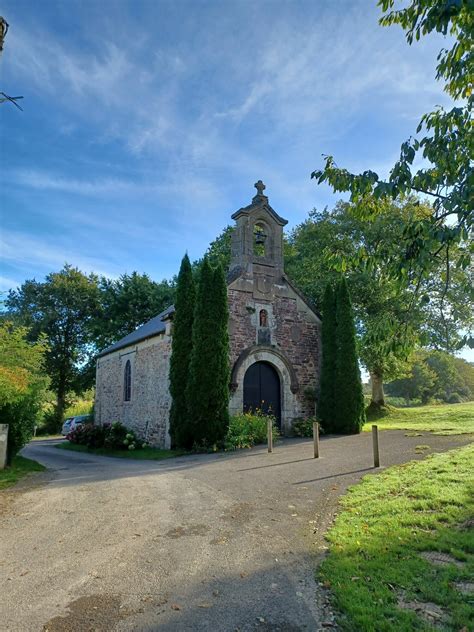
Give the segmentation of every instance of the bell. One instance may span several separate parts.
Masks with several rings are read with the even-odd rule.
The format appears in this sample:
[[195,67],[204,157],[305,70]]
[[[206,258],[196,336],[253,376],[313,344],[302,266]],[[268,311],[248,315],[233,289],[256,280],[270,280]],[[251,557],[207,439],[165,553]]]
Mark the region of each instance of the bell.
[[263,231],[257,231],[255,234],[255,243],[259,245],[263,245],[265,242],[267,236],[266,235]]

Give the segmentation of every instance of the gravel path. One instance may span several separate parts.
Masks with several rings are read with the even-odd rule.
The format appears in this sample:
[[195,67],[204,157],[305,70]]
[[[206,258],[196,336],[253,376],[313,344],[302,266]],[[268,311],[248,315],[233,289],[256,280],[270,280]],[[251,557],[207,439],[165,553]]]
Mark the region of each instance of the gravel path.
[[[50,442],[33,442],[22,452],[51,469],[0,494],[0,627],[3,632],[162,631],[315,631],[330,628],[333,621],[325,589],[314,580],[314,569],[325,548],[323,534],[333,519],[339,495],[371,470],[371,435],[321,439],[321,460],[313,460],[311,440],[286,440],[270,455],[262,448],[232,454],[198,455],[157,462],[113,459],[54,449]],[[385,466],[424,456],[414,452],[417,444],[431,445],[431,451],[441,451],[471,442],[471,436],[438,437],[426,434],[422,437],[406,437],[404,432],[393,431],[380,434],[381,460]]]

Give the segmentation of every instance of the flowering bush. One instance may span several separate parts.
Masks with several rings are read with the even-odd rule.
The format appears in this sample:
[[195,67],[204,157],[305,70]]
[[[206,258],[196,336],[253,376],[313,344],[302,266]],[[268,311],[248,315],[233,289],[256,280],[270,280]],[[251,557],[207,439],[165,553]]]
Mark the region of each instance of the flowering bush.
[[70,442],[86,446],[90,448],[97,448],[104,447],[108,449],[133,450],[139,445],[136,434],[118,421],[110,425],[96,426],[92,424],[85,424],[70,432],[66,437]]
[[79,426],[70,432],[66,437],[70,442],[86,446],[92,448],[103,447],[106,433],[106,429],[101,426],[96,426],[92,424],[85,424]]
[[279,436],[279,432],[275,420],[273,416],[266,415],[259,409],[254,412],[250,412],[238,414],[231,417],[228,431],[226,437],[225,445],[226,449],[249,448],[257,444],[267,442],[267,420],[272,418],[273,426],[273,435],[274,439]]

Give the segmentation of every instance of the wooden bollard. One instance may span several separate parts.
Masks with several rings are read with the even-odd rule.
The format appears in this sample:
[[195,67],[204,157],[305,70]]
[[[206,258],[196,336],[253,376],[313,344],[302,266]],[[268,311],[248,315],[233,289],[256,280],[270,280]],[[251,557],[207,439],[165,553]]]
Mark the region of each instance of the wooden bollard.
[[272,453],[273,451],[273,420],[268,418],[267,423],[267,431],[268,449],[268,453]]
[[313,422],[313,430],[314,458],[319,458],[319,423],[317,422]]
[[377,425],[372,425],[372,432],[373,446],[374,468],[376,468],[380,467],[379,449],[378,436],[378,429]]

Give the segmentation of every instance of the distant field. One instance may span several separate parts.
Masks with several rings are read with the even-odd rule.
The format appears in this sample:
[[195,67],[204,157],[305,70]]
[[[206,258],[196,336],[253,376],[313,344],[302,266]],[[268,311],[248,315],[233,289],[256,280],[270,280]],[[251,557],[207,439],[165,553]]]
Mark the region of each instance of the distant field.
[[398,429],[414,431],[430,432],[443,435],[474,433],[474,402],[462,404],[452,404],[423,406],[411,408],[389,408],[386,415],[366,424],[362,430],[370,431],[372,423],[376,423],[380,429],[393,430]]

